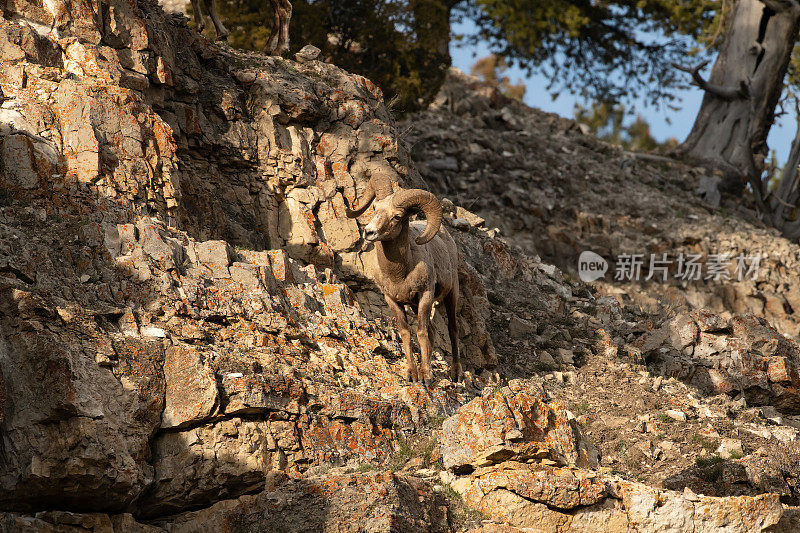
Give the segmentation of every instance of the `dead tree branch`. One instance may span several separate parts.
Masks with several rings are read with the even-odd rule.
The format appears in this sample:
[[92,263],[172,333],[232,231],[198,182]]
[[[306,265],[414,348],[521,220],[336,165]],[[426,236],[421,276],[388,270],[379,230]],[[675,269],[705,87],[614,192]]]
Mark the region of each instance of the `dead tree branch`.
[[720,15],[720,19],[717,27],[713,34],[706,45],[705,50],[709,50],[717,41],[726,25],[725,19],[727,11],[727,4],[726,0],[722,0],[722,3],[719,10]]
[[679,70],[691,74],[694,84],[706,92],[720,99],[727,101],[738,99],[745,99],[749,98],[749,88],[746,81],[742,80],[737,88],[722,86],[710,83],[702,78],[700,71],[710,62],[707,60],[694,67],[685,66],[677,63],[672,63],[673,67]]
[[633,159],[642,160],[642,161],[658,163],[673,164],[679,163],[680,162],[670,157],[653,154],[639,152],[623,151],[624,156]]

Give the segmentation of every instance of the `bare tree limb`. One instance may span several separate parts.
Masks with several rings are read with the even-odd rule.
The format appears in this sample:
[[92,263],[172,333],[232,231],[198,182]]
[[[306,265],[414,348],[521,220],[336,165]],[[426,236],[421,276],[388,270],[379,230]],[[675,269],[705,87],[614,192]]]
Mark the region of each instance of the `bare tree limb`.
[[680,163],[675,159],[670,157],[640,152],[623,151],[624,156],[629,158],[636,159],[648,162],[675,164]]
[[720,19],[717,27],[714,33],[709,40],[705,48],[706,51],[710,49],[715,43],[716,45],[717,40],[722,33],[726,25],[725,17],[727,12],[727,4],[726,0],[722,0],[722,3],[719,10],[720,15]]
[[749,89],[746,81],[742,80],[737,88],[720,86],[709,82],[703,79],[699,72],[703,68],[710,62],[707,60],[694,67],[685,66],[675,63],[672,64],[674,68],[690,74],[694,84],[706,92],[711,94],[716,97],[726,101],[749,98]]
[[753,197],[755,201],[758,210],[762,216],[762,220],[769,218],[772,219],[772,211],[764,200],[763,193],[763,183],[761,179],[761,172],[757,168],[754,155],[751,150],[750,156],[747,159],[747,178],[752,190]]
[[776,195],[772,194],[767,198],[769,198],[774,201],[786,208],[790,209],[794,209],[796,206],[793,205],[783,200],[783,199]]

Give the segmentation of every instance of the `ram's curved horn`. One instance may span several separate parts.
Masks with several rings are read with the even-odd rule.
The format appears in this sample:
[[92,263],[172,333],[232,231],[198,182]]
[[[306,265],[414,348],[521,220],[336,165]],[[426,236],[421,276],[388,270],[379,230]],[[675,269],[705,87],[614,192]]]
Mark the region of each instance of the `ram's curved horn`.
[[402,189],[396,192],[392,200],[394,206],[399,208],[408,209],[416,208],[422,210],[426,216],[427,224],[424,232],[416,238],[415,242],[419,245],[427,243],[435,236],[440,229],[443,217],[441,203],[434,195],[427,191],[420,189]]
[[360,162],[356,164],[353,169],[358,168],[363,175],[369,176],[369,180],[365,190],[364,197],[357,203],[361,203],[361,206],[355,209],[351,209],[346,205],[346,216],[350,218],[355,218],[360,216],[376,198],[380,200],[392,194],[393,190],[390,176],[392,171],[388,165],[372,164]]
[[362,206],[355,209],[352,209],[345,204],[345,213],[348,218],[356,218],[360,216],[371,204],[375,197],[375,192],[371,184],[368,184],[365,191],[365,195],[361,198]]
[[377,200],[381,200],[394,193],[392,176],[396,176],[396,172],[387,164],[372,167],[368,172],[370,179],[370,184],[375,191]]

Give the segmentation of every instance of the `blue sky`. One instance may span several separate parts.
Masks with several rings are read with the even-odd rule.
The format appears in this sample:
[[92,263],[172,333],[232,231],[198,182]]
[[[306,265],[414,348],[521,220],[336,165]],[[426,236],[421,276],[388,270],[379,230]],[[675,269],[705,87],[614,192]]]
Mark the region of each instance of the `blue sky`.
[[[681,109],[676,111],[646,107],[643,101],[637,102],[636,111],[651,125],[651,133],[657,140],[662,141],[670,137],[683,141],[690,131],[703,96],[701,90],[693,86],[676,94],[679,99],[672,104]],[[555,101],[546,90],[547,79],[542,75],[527,76],[519,68],[509,68],[504,74],[516,83],[519,78],[526,86],[525,104],[549,112],[553,112],[566,117],[574,118],[573,110],[576,104],[588,105],[585,101],[564,91]],[[795,123],[796,117],[791,113],[784,116],[772,127],[768,140],[770,150],[775,150],[780,166],[786,161],[796,127]],[[454,66],[468,73],[476,60],[490,54],[485,44],[481,43],[475,46],[452,44],[451,51]],[[455,33],[471,33],[474,28],[464,24],[458,24],[453,27]]]

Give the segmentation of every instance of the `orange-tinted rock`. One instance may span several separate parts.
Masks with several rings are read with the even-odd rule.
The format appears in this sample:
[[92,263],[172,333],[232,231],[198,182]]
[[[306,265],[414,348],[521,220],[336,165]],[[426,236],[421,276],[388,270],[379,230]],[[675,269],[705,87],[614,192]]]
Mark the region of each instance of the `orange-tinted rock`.
[[164,372],[166,383],[165,407],[162,416],[162,427],[167,428],[179,427],[200,421],[212,415],[218,406],[218,398],[217,385],[213,371],[203,359],[209,356],[190,346],[173,346],[165,351]]
[[557,468],[508,462],[501,465],[477,470],[470,475],[455,480],[450,483],[463,497],[465,502],[490,518],[520,528],[534,528],[538,531],[553,533],[565,531],[614,533],[675,531],[744,533],[764,530],[780,522],[783,511],[778,494],[765,494],[753,497],[710,497],[651,488],[643,484],[624,481],[608,475],[576,468]]
[[620,486],[621,497],[632,527],[637,531],[646,532],[656,532],[668,530],[683,531],[691,531],[701,533],[762,531],[778,523],[783,512],[778,494],[765,494],[753,497],[746,496],[721,498],[683,494],[651,488],[638,483],[622,482]]
[[232,372],[224,372],[221,377],[221,384],[226,400],[224,412],[229,415],[240,415],[248,413],[263,413],[269,411],[283,411],[288,413],[299,414],[301,404],[304,400],[306,395],[303,385],[292,377],[269,374],[263,374]]
[[498,390],[485,389],[482,395],[465,405],[454,415],[445,421],[440,435],[441,449],[445,467],[456,472],[466,472],[512,459],[516,461],[547,460],[555,464],[593,467],[597,464],[598,454],[591,442],[581,434],[577,424],[559,403],[546,403],[542,387],[529,382],[516,380],[509,383],[509,387]]

